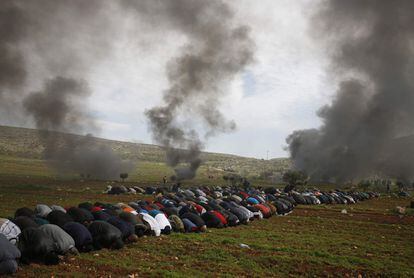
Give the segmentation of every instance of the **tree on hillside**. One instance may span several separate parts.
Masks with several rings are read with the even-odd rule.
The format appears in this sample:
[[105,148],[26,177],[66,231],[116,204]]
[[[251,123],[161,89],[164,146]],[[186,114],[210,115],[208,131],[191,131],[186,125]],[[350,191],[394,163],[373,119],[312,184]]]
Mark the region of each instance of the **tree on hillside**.
[[124,180],[128,178],[128,173],[122,173],[121,172],[120,177],[122,180],[123,183],[124,181]]
[[361,180],[358,185],[358,187],[360,187],[363,191],[367,191],[370,186],[371,186],[371,182],[368,180]]
[[232,186],[234,186],[238,184],[242,181],[242,177],[239,175],[231,173],[232,174],[223,175],[223,179]]
[[308,177],[307,176],[305,172],[301,171],[299,171],[289,170],[283,174],[282,180],[287,183],[287,185],[283,191],[287,192],[294,190],[297,186],[302,186],[307,184]]

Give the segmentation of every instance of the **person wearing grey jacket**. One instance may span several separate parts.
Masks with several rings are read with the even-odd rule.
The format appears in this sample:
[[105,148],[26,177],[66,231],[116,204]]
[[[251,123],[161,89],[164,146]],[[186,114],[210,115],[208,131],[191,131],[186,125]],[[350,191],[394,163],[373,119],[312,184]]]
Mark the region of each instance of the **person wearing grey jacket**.
[[2,234],[0,234],[0,275],[12,274],[16,272],[18,268],[17,262],[16,260],[20,258],[21,254],[19,250],[16,246],[9,242],[9,240]]
[[73,238],[66,232],[63,229],[56,225],[52,224],[46,224],[39,227],[39,229],[43,231],[52,238],[55,243],[57,247],[57,252],[62,255],[71,254],[75,255],[79,253],[75,246],[75,242]]

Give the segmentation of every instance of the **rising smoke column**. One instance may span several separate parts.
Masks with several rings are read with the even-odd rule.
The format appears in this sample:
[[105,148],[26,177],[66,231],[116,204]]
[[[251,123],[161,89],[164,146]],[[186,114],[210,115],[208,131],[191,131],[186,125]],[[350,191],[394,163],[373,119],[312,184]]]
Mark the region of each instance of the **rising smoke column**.
[[[133,1],[126,0],[124,4],[135,9],[140,15],[161,29],[184,34],[188,42],[182,47],[179,56],[171,59],[167,66],[167,73],[170,86],[164,93],[164,105],[150,109],[146,112],[154,140],[166,148],[167,152],[167,163],[174,168],[181,163],[187,163],[188,167],[176,169],[177,179],[190,179],[194,177],[197,169],[201,163],[199,156],[204,140],[218,132],[226,132],[235,129],[235,123],[227,121],[219,110],[220,99],[226,94],[226,85],[253,60],[253,43],[249,36],[249,29],[245,26],[235,25],[233,21],[233,12],[230,6],[219,0],[200,1],[190,0],[158,1],[151,0]],[[200,135],[195,128],[195,121],[201,123],[204,134]]]
[[[71,171],[80,174],[94,178],[105,179],[110,179],[117,178],[121,172],[130,171],[134,165],[127,161],[123,161],[107,146],[96,144],[96,140],[90,135],[77,137],[66,134],[75,132],[82,133],[96,129],[95,123],[86,113],[87,109],[85,100],[91,93],[88,87],[84,81],[59,76],[45,82],[45,86],[42,91],[34,92],[24,99],[24,106],[27,111],[35,120],[37,128],[40,129],[40,135],[45,146],[44,155],[52,167],[63,173]],[[58,134],[56,131],[63,132]]]
[[[17,49],[16,45],[25,38],[26,31],[26,27],[28,24],[23,12],[19,8],[16,2],[5,0],[0,3],[0,84],[0,117],[4,119],[11,110],[11,103],[15,103],[16,99],[15,95],[21,90],[21,86],[26,77],[26,70],[24,66],[24,59],[22,53]],[[20,24],[16,24],[17,21]]]
[[[105,13],[110,6],[108,1],[93,0],[89,1],[77,0],[70,1],[56,0],[27,1],[11,0],[0,1],[0,49],[2,53],[0,57],[0,115],[7,114],[11,110],[15,116],[27,115],[33,118],[36,126],[40,130],[40,135],[45,148],[44,156],[58,170],[64,172],[74,171],[97,178],[116,178],[121,171],[131,170],[131,164],[125,163],[113,153],[110,148],[98,146],[92,136],[76,137],[59,134],[53,131],[83,133],[100,130],[98,126],[88,115],[88,107],[87,103],[90,92],[86,83],[81,77],[87,75],[89,71],[109,50],[114,33]],[[39,90],[31,88],[41,86]],[[17,103],[23,104],[20,108]]]
[[289,150],[295,166],[311,175],[314,179],[344,181],[362,178],[379,173],[383,175],[407,180],[414,178],[414,20],[414,1],[407,0],[389,1],[330,0],[323,1],[311,23],[311,31],[313,36],[329,45],[332,64],[332,70],[341,81],[337,92],[332,103],[320,109],[318,115],[322,120],[322,126],[317,129],[295,131],[287,139]]

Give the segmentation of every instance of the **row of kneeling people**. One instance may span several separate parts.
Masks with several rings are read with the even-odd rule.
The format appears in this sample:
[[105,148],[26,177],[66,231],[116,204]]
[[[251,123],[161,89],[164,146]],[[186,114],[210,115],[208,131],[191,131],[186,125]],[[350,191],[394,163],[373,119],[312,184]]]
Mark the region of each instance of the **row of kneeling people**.
[[0,219],[0,273],[10,273],[17,270],[17,259],[24,263],[35,262],[49,264],[58,264],[60,255],[72,254],[105,248],[114,249],[120,249],[127,243],[136,241],[140,236],[149,235],[157,236],[173,232],[203,232],[208,228],[221,228],[243,224],[247,224],[254,219],[268,218],[274,215],[284,215],[290,213],[297,204],[339,203],[354,202],[376,197],[374,193],[347,193],[339,191],[326,193],[318,191],[294,192],[285,193],[271,188],[241,190],[230,187],[201,187],[190,189],[180,189],[176,192],[165,192],[161,190],[150,200],[139,200],[128,203],[109,204],[97,202],[93,204],[88,202],[82,203],[75,207],[64,208],[56,205],[49,206],[42,204],[37,205],[33,210],[26,207],[17,209],[13,218],[9,219]]
[[113,249],[121,249],[125,243],[136,242],[139,236],[150,235],[157,236],[173,232],[204,232],[208,228],[221,228],[242,224],[246,224],[255,219],[268,218],[275,214],[287,214],[294,208],[286,200],[255,191],[248,193],[241,191],[217,191],[213,194],[203,191],[182,190],[175,193],[158,194],[153,200],[140,200],[128,203],[109,204],[97,202],[93,204],[88,202],[82,203],[75,207],[64,208],[60,206],[40,204],[33,209],[26,207],[17,209],[14,216],[10,219],[0,218],[0,274],[11,273],[17,271],[17,261],[26,264],[33,262],[47,264],[58,264],[60,260],[60,255],[75,254],[104,248]]
[[326,192],[321,191],[317,190],[306,190],[308,191],[300,192],[292,191],[287,194],[285,198],[295,205],[299,204],[306,205],[331,204],[354,204],[358,202],[370,199],[379,197],[379,193],[371,192],[347,192],[338,190]]

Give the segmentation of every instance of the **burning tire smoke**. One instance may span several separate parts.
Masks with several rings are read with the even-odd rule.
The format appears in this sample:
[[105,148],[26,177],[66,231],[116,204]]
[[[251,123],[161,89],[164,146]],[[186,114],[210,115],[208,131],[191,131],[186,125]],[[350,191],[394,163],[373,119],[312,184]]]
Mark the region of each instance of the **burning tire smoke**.
[[[93,0],[89,1],[77,0],[68,1],[58,0],[29,1],[17,0],[3,0],[0,5],[0,49],[3,53],[0,59],[0,114],[32,117],[37,128],[41,129],[45,147],[45,155],[59,169],[70,169],[107,178],[125,166],[108,150],[95,149],[90,136],[74,142],[50,131],[81,133],[99,130],[99,126],[88,114],[87,100],[90,94],[87,84],[88,74],[111,49],[121,26],[117,20],[125,13],[132,12],[138,19],[154,25],[153,30],[146,31],[176,32],[186,37],[186,43],[180,50],[180,54],[168,63],[167,72],[170,85],[164,95],[164,105],[150,109],[146,112],[155,141],[166,147],[168,164],[174,167],[186,162],[188,167],[176,169],[178,179],[192,179],[201,163],[199,156],[205,139],[219,132],[226,132],[235,129],[234,122],[226,121],[219,109],[220,99],[226,92],[227,86],[233,77],[252,61],[253,43],[249,36],[249,29],[245,26],[239,26],[233,22],[233,12],[230,6],[219,0],[204,1],[186,0],[163,1],[147,0],[125,0],[118,2]],[[89,163],[96,165],[96,170],[85,166]],[[23,103],[21,111],[17,109],[19,103]],[[204,130],[203,135],[197,130]],[[111,14],[112,9],[118,12]]]
[[87,109],[83,101],[91,94],[85,82],[69,78],[59,76],[51,80],[47,80],[43,91],[31,93],[24,101],[24,106],[28,113],[33,116],[36,122],[36,126],[41,130],[40,134],[45,144],[44,156],[51,165],[61,172],[66,172],[70,170],[88,177],[103,179],[110,179],[117,178],[122,171],[128,171],[132,170],[133,164],[127,161],[123,161],[117,156],[113,152],[109,147],[97,145],[94,139],[91,135],[76,137],[65,134],[53,132],[58,131],[66,133],[71,132],[85,132],[83,131],[94,129],[94,121],[88,117],[86,113]]
[[[0,2],[0,49],[2,53],[0,59],[0,116],[11,114],[16,118],[25,115],[32,117],[36,126],[39,130],[45,149],[44,154],[49,163],[60,172],[73,172],[94,178],[115,178],[123,171],[131,171],[132,164],[121,160],[109,148],[97,145],[91,136],[78,137],[54,132],[84,133],[98,130],[98,126],[87,113],[88,109],[87,100],[91,93],[86,82],[79,77],[86,75],[92,65],[96,64],[101,55],[105,55],[110,46],[106,38],[113,30],[108,24],[103,12],[109,7],[104,1],[83,1],[79,0],[69,1],[55,0],[33,1],[5,0]],[[33,84],[41,85],[43,82],[43,88],[33,92]],[[23,109],[19,110],[19,103],[23,104]]]
[[318,12],[312,21],[311,33],[318,39],[328,43],[332,50],[331,55],[333,72],[342,80],[333,102],[319,110],[318,115],[322,120],[322,126],[317,129],[295,131],[287,139],[289,150],[295,166],[311,175],[314,180],[325,180],[348,181],[376,174],[408,180],[414,178],[414,54],[414,2],[408,0],[388,1],[330,0],[323,1]]
[[[236,74],[242,71],[253,59],[253,43],[249,36],[249,29],[245,26],[234,26],[232,21],[233,13],[230,6],[219,0],[203,1],[186,0],[164,1],[142,0],[144,1],[124,1],[128,7],[133,7],[140,15],[156,21],[157,26],[184,34],[188,40],[178,57],[172,59],[167,66],[168,78],[170,85],[164,94],[164,105],[150,109],[146,112],[154,140],[166,148],[167,152],[167,162],[171,167],[176,167],[181,163],[186,163],[187,167],[176,169],[176,175],[178,179],[190,179],[194,177],[197,169],[201,163],[199,156],[204,140],[218,132],[226,132],[235,129],[235,123],[226,121],[223,115],[218,108],[222,96],[226,94],[226,86]],[[197,121],[204,131],[202,135],[196,130]]]

